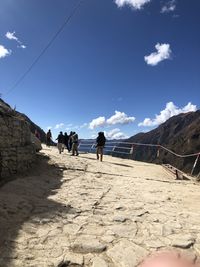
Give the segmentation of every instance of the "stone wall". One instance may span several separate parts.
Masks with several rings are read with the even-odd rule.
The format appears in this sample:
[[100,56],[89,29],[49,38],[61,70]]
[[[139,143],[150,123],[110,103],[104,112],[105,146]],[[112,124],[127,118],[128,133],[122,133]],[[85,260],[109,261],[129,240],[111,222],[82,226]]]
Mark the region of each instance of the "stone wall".
[[14,111],[4,107],[0,106],[0,179],[5,177],[9,177],[9,176],[18,172],[24,172],[30,167],[33,162],[35,158],[35,147],[31,140],[31,134],[30,129],[28,123],[24,120],[16,116]]

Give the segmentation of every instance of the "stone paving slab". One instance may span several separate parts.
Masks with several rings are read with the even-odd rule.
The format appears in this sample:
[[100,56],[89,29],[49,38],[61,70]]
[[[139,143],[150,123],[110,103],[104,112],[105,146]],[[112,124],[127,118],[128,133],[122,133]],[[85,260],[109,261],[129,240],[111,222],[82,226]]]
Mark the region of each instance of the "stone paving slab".
[[19,177],[0,188],[0,267],[62,267],[66,266],[101,267],[136,267],[145,256],[154,251],[162,249],[176,249],[184,251],[193,258],[198,258],[200,254],[200,214],[199,203],[200,195],[199,184],[192,181],[177,181],[160,166],[156,165],[105,156],[103,162],[98,162],[93,154],[82,154],[78,157],[72,157],[67,153],[59,155],[57,149],[45,147],[34,168],[28,175]]

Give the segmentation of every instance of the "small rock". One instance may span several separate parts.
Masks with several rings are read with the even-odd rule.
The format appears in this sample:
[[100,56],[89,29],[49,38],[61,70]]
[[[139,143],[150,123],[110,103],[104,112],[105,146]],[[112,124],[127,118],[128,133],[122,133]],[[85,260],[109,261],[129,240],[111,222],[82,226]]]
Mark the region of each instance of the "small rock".
[[125,207],[123,205],[119,204],[117,204],[115,208],[117,210],[125,210]]
[[136,216],[140,217],[146,214],[149,214],[149,212],[145,210],[137,210],[139,211],[135,211],[134,214]]
[[92,263],[93,261],[92,266],[93,267],[108,267],[108,265],[105,261],[104,259],[103,261],[103,259],[99,257],[95,257],[94,259],[93,257]]
[[83,266],[84,261],[84,257],[81,255],[69,253],[68,252],[66,256],[65,254],[64,262],[66,263],[66,261],[69,265],[66,266]]
[[113,221],[119,222],[123,222],[122,223],[126,221],[128,219],[126,217],[120,216],[115,216],[113,219]]
[[86,253],[84,254],[91,253],[100,253],[106,250],[106,245],[103,244],[98,241],[100,240],[94,239],[89,239],[83,240],[85,239],[79,239],[81,240],[76,240],[74,244],[71,247],[72,251],[78,253]]
[[184,234],[186,235],[182,234],[184,235],[177,235],[169,236],[170,240],[173,237],[171,245],[174,247],[186,249],[191,247],[195,242],[195,239],[190,235]]

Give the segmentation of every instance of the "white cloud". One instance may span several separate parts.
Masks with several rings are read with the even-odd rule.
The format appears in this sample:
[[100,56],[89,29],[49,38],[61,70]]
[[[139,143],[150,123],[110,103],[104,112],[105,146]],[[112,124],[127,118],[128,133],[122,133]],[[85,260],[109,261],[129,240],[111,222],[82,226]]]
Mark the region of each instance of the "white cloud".
[[182,108],[182,113],[194,112],[197,111],[197,106],[192,104],[190,101],[186,106]]
[[18,43],[18,39],[15,35],[15,32],[8,32],[5,34],[6,38],[8,38],[10,40],[16,40]]
[[12,52],[13,51],[9,50],[2,45],[0,45],[0,58],[3,58],[10,55]]
[[120,129],[116,128],[114,129],[113,129],[108,132],[105,131],[105,135],[107,139],[124,139],[128,138],[128,136],[122,132],[121,133]]
[[168,104],[167,102],[165,109],[161,111],[159,115],[155,115],[155,118],[153,119],[147,118],[142,122],[137,125],[139,126],[143,126],[148,127],[157,126],[163,123],[173,116],[183,113],[191,112],[195,112],[197,110],[197,106],[192,104],[190,101],[186,106],[182,107],[184,108],[179,108],[176,106],[175,106],[173,102],[169,102]]
[[172,1],[168,1],[163,7],[162,6],[161,13],[166,13],[173,12],[176,8],[176,1],[174,0],[170,0]]
[[89,129],[96,129],[94,128],[105,126],[106,122],[106,121],[105,117],[99,117],[97,118],[92,120],[89,124]]
[[27,47],[24,45],[19,46],[23,49],[25,49]]
[[98,127],[109,126],[119,124],[128,124],[134,122],[135,118],[136,117],[128,117],[124,112],[116,111],[115,110],[115,114],[106,120],[104,116],[102,118],[102,116],[92,120],[89,124],[89,129],[94,129]]
[[60,123],[56,125],[55,128],[55,129],[59,129],[63,127],[64,125],[64,123]]
[[52,129],[52,126],[48,126],[47,129],[48,130]]
[[26,47],[19,39],[15,34],[15,30],[14,32],[10,32],[8,31],[5,35],[6,38],[10,40],[14,40],[20,45],[18,47],[23,49],[27,48]]
[[118,7],[124,7],[122,6],[127,5],[135,9],[139,9],[138,10],[143,8],[143,6],[151,1],[152,0],[115,0],[115,4],[116,3]]
[[115,110],[115,115],[112,116],[106,121],[107,125],[125,124],[128,124],[134,122],[135,118],[136,117],[128,117],[124,112],[116,111]]
[[157,52],[152,53],[149,55],[144,57],[145,60],[148,65],[155,66],[162,61],[170,58],[172,52],[170,48],[170,44],[163,44],[157,43],[155,47],[157,51]]

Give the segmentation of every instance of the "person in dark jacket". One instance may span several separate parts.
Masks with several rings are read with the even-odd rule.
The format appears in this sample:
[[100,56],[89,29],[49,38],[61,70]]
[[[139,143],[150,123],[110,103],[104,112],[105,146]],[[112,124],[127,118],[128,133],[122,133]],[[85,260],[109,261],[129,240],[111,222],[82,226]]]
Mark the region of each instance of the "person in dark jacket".
[[64,136],[64,143],[68,151],[69,152],[70,152],[69,147],[69,137],[67,133],[65,131]]
[[69,147],[69,153],[72,149],[72,138],[73,132],[71,131],[69,135],[69,139],[68,143]]
[[[103,159],[103,150],[105,145],[106,139],[104,135],[104,132],[100,132],[99,131],[98,136],[96,140],[96,145],[97,151],[96,149],[97,160],[101,159],[99,160],[102,161]],[[100,154],[100,158],[99,156]]]
[[51,135],[51,130],[49,129],[46,135],[46,145],[49,146],[50,146],[51,142],[52,134]]
[[64,136],[62,132],[60,132],[60,133],[56,139],[57,141],[58,139],[58,144],[57,145],[59,152],[60,155],[62,151],[63,153],[64,141]]

